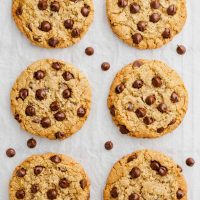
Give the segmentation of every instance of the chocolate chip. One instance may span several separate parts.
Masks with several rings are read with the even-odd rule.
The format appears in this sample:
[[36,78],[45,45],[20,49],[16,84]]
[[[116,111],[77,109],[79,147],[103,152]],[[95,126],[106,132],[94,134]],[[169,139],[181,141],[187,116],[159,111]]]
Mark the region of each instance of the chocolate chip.
[[179,102],[179,98],[177,93],[175,92],[174,91],[171,95],[171,98],[170,98],[173,103],[175,103]]
[[152,85],[157,88],[162,86],[162,80],[159,76],[155,76],[152,80]]
[[80,117],[84,117],[86,113],[86,109],[81,106],[81,107],[78,108],[77,112],[77,116]]
[[62,132],[56,132],[55,134],[55,138],[58,139],[63,139],[65,136],[66,135]]
[[141,170],[137,167],[136,167],[132,168],[132,169],[129,174],[130,174],[131,178],[136,179],[134,178],[138,178],[141,174]]
[[184,193],[183,190],[179,189],[178,190],[176,194],[177,198],[178,199],[182,199],[184,197]]
[[60,106],[58,102],[59,101],[55,101],[51,103],[50,106],[51,111],[55,111],[59,110]]
[[139,108],[135,111],[135,115],[136,114],[138,118],[142,118],[145,117],[147,112],[145,108]]
[[67,99],[71,97],[71,89],[65,89],[62,94],[63,98]]
[[27,99],[26,98],[29,94],[28,89],[22,88],[21,90],[20,88],[19,94],[19,98],[21,98],[23,100]]
[[31,187],[31,193],[35,194],[36,193],[39,191],[39,187],[38,184],[33,184]]
[[114,105],[110,107],[110,114],[113,116],[115,116],[115,109]]
[[157,23],[160,19],[161,17],[159,13],[152,13],[154,14],[150,15],[150,21],[154,23]]
[[23,11],[22,7],[20,6],[19,6],[16,11],[17,12],[15,12],[17,16],[18,16],[22,15]]
[[27,106],[25,112],[27,116],[34,116],[36,113],[35,108],[32,106]]
[[147,125],[151,125],[155,120],[151,117],[145,117],[143,120],[143,122]]
[[80,30],[78,28],[74,28],[73,30],[72,28],[71,36],[74,38],[78,38],[80,35]]
[[87,5],[83,5],[85,6],[81,8],[81,13],[84,17],[88,17],[88,16],[90,12],[90,7]]
[[166,104],[162,103],[160,103],[157,108],[161,113],[166,113],[167,112],[167,108]]
[[161,133],[165,130],[163,129],[165,128],[161,127],[157,129],[157,133]]
[[145,101],[147,105],[151,105],[155,103],[156,99],[155,95],[152,95],[148,96],[145,100]]
[[93,55],[94,53],[94,49],[91,47],[87,47],[85,50],[85,54],[89,56]]
[[140,79],[139,79],[135,81],[132,85],[133,88],[140,89],[143,85],[143,81]]
[[60,179],[59,184],[60,187],[64,189],[69,187],[70,186],[70,182],[65,178],[61,178],[63,179]]
[[119,129],[122,134],[128,134],[130,131],[125,127],[127,126],[122,125],[121,124]]
[[155,0],[151,2],[150,5],[152,9],[159,9],[160,5],[159,1],[157,0]]
[[48,21],[44,21],[40,24],[39,29],[45,32],[49,32],[52,28],[51,22],[50,24]]
[[172,125],[176,123],[176,119],[175,119],[171,120],[171,122],[167,125]]
[[57,164],[61,162],[61,158],[59,156],[55,155],[53,156],[51,156],[50,159],[51,161]]
[[176,50],[179,55],[184,55],[186,53],[186,49],[185,46],[181,45],[178,45]]
[[131,111],[135,110],[134,109],[134,107],[132,103],[130,102],[128,102],[126,109],[126,110]]
[[74,21],[72,19],[68,19],[64,21],[64,27],[67,29],[72,29],[74,24]]
[[176,6],[174,5],[170,5],[167,10],[168,15],[171,15],[172,16],[176,14],[177,10]]
[[60,70],[62,68],[62,64],[58,62],[53,62],[52,64],[52,68],[56,70]]
[[140,6],[136,3],[132,3],[130,6],[130,12],[133,14],[135,14],[139,12],[140,10]]
[[136,33],[133,35],[132,36],[133,43],[138,44],[143,40],[143,36],[139,33]]
[[87,180],[86,179],[82,179],[80,182],[80,187],[84,190],[86,188],[87,184]]
[[36,90],[36,96],[35,94],[36,99],[40,100],[40,101],[45,99],[47,95],[46,92],[46,90],[44,89],[40,89]]
[[49,46],[55,48],[59,43],[60,42],[56,39],[52,37],[52,39],[51,37],[48,41]]
[[162,176],[166,176],[168,172],[167,168],[162,166],[161,166],[158,171],[159,175]]
[[186,165],[190,166],[190,167],[194,166],[195,162],[196,161],[192,158],[187,158],[186,161]]
[[24,199],[25,195],[25,191],[22,189],[21,189],[17,191],[15,195],[17,199]]
[[132,66],[134,67],[138,67],[138,68],[142,66],[144,63],[140,60],[136,60],[133,64]]
[[26,174],[26,169],[22,168],[18,169],[16,172],[16,176],[21,177],[21,178],[25,176]]
[[40,172],[41,174],[44,168],[43,166],[37,166],[35,167],[34,168],[34,173],[36,176],[40,174]]
[[45,72],[41,70],[39,70],[34,73],[34,78],[38,80],[40,80],[44,78],[45,76]]
[[111,197],[113,198],[117,198],[118,196],[118,194],[117,187],[113,187],[110,192]]
[[27,146],[30,148],[35,148],[37,144],[37,142],[34,138],[30,138],[27,142]]
[[56,199],[58,194],[57,190],[55,189],[50,189],[47,191],[47,195],[48,199]]
[[133,192],[130,196],[129,194],[129,199],[127,200],[139,200],[140,198],[138,194],[134,193]]
[[12,148],[10,148],[6,150],[6,154],[8,158],[9,156],[9,158],[14,157],[16,153],[14,149]]
[[20,118],[19,114],[15,114],[15,120],[17,120],[20,124],[22,121]]
[[111,150],[113,148],[113,144],[112,141],[107,141],[104,145],[105,149],[107,150]]
[[134,155],[129,156],[127,160],[127,163],[131,162],[136,159],[137,159],[138,155],[137,157],[137,154],[132,154]]
[[156,161],[151,161],[151,164],[150,165],[151,169],[158,172],[160,168],[160,163]]
[[139,21],[137,25],[138,30],[142,32],[144,32],[146,30],[147,24],[145,21]]
[[39,0],[38,6],[39,10],[46,10],[48,7],[47,0]]
[[60,111],[56,113],[55,112],[54,116],[57,121],[64,121],[66,117],[65,113]]
[[47,128],[51,126],[51,122],[50,118],[46,117],[42,118],[41,122],[40,122],[43,128]]
[[165,28],[165,29],[162,34],[162,37],[165,39],[167,39],[171,37],[171,32],[169,28]]
[[58,12],[59,12],[60,8],[60,6],[59,2],[55,1],[51,3],[50,7],[51,11]]
[[64,75],[62,75],[65,81],[70,81],[68,80],[74,79],[74,75],[68,71],[67,71],[62,74]]
[[122,84],[117,85],[115,89],[115,92],[118,94],[122,93],[125,88],[124,84],[120,83]]
[[178,168],[180,172],[183,172],[183,170],[181,166],[179,165],[177,165],[177,169]]
[[128,5],[128,1],[126,0],[118,0],[118,6],[123,8],[127,6]]
[[101,69],[104,71],[106,71],[110,69],[110,64],[107,62],[103,62],[101,66]]

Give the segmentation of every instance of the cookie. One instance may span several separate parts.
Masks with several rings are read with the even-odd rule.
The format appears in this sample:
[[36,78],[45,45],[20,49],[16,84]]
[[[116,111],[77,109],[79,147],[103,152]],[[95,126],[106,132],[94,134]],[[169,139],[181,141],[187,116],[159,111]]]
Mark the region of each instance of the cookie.
[[28,158],[16,168],[12,176],[10,183],[9,190],[10,200],[16,200],[20,199],[29,200],[44,200],[53,199],[62,200],[66,199],[75,200],[88,200],[90,192],[90,182],[88,177],[82,166],[69,157],[59,154],[48,153],[46,154],[38,155],[34,155]]
[[111,170],[107,182],[104,192],[104,200],[159,200],[176,200],[180,199],[183,200],[187,200],[187,187],[185,179],[181,172],[180,167],[175,164],[174,161],[165,155],[159,152],[148,150],[142,150],[133,153],[124,157],[115,164]]
[[18,78],[14,84],[11,93],[11,108],[16,120],[18,121],[23,129],[33,134],[51,139],[63,139],[70,136],[81,128],[89,115],[91,102],[91,90],[87,79],[81,72],[70,64],[65,63],[62,61],[51,59],[47,59],[45,60],[41,60],[34,63],[25,70]]
[[80,41],[87,31],[88,31],[89,27],[93,20],[94,10],[93,4],[93,0],[64,0],[60,1],[50,0],[13,0],[12,13],[15,22],[20,31],[35,45],[46,48],[63,48],[68,47]]
[[187,17],[186,4],[185,0],[122,0],[107,0],[107,13],[110,24],[113,31],[119,38],[129,45],[133,46],[140,49],[153,49],[158,48],[166,44],[173,39],[173,37],[181,31],[185,23]]
[[125,66],[116,76],[111,87],[108,99],[108,106],[113,119],[122,134],[127,134],[134,137],[141,138],[154,138],[162,136],[174,130],[180,124],[184,117],[188,106],[188,94],[183,82],[176,72],[161,61],[152,60],[138,60]]

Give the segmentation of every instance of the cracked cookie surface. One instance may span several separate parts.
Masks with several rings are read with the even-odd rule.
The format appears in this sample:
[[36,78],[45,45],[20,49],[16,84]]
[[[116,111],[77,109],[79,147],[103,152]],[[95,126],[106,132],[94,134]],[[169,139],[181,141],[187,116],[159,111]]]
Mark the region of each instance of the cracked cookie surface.
[[23,129],[33,134],[52,139],[63,139],[68,137],[78,131],[82,127],[88,116],[90,111],[91,97],[91,91],[88,80],[86,78],[79,70],[71,65],[59,60],[49,59],[41,60],[36,62],[31,65],[19,76],[14,85],[11,92],[11,108],[16,120],[18,121]]
[[63,48],[68,47],[80,41],[87,31],[88,31],[89,27],[93,20],[94,10],[93,4],[93,0],[64,0],[60,1],[50,0],[13,0],[12,13],[14,19],[16,24],[20,31],[26,35],[29,40],[35,45],[46,48]]
[[116,35],[126,43],[137,48],[142,49],[153,49],[158,48],[172,40],[175,35],[179,33],[182,29],[185,23],[187,17],[186,4],[185,0],[128,0],[107,0],[107,13],[110,24],[113,31]]
[[176,129],[183,119],[187,110],[188,104],[188,94],[183,82],[176,72],[161,61],[152,60],[138,60],[125,66],[116,76],[111,86],[108,101],[108,107],[114,121],[122,134],[127,134],[134,137],[143,138],[154,138],[162,136]]
[[20,199],[29,200],[46,200],[51,199],[64,200],[88,200],[90,192],[90,182],[88,177],[81,165],[76,162],[71,158],[60,154],[47,153],[40,155],[34,155],[28,158],[16,168],[10,181],[9,193],[10,195],[10,200],[16,200]]
[[148,150],[141,150],[128,155],[119,160],[112,168],[108,178],[106,186],[104,190],[104,200],[153,200],[157,199],[164,200],[187,200],[187,187],[185,179],[181,172],[181,168],[177,165],[170,158],[159,152]]

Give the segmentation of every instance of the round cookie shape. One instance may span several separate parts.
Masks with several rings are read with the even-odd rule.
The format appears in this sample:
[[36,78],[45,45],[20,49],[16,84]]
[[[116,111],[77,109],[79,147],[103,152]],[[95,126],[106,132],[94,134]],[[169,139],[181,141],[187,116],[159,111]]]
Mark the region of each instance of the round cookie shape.
[[185,0],[178,0],[180,1],[172,0],[107,0],[107,15],[112,29],[115,34],[122,40],[129,45],[141,49],[153,49],[158,48],[166,44],[174,38],[182,29],[185,23],[187,17],[186,2]]
[[13,0],[12,10],[12,14],[16,24],[20,31],[30,40],[32,44],[45,48],[65,48],[70,46],[80,41],[87,31],[88,31],[89,27],[93,20],[94,12],[93,0],[64,0],[60,1],[48,0]]
[[55,199],[59,200],[68,199],[73,199],[88,200],[90,192],[90,182],[88,177],[86,173],[80,164],[76,162],[71,158],[64,155],[51,153],[47,153],[40,155],[34,155],[28,158],[15,169],[11,178],[9,188],[9,192],[10,200],[15,200],[22,199],[27,200],[38,199],[42,200]]
[[91,91],[88,80],[86,78],[79,70],[71,65],[59,60],[49,59],[41,60],[36,62],[31,65],[19,76],[14,85],[11,92],[11,108],[16,120],[18,121],[23,129],[33,134],[51,139],[64,139],[70,136],[79,130],[83,125],[89,115],[91,102]]
[[114,121],[122,134],[127,134],[134,137],[141,138],[154,138],[162,136],[176,129],[182,121],[187,110],[188,104],[188,94],[183,82],[177,73],[163,62],[154,60],[138,60],[125,66],[116,76],[111,86],[108,101],[108,107]]
[[124,199],[129,200],[152,200],[159,199],[176,200],[180,199],[183,200],[187,200],[187,187],[185,179],[180,169],[174,162],[174,161],[165,155],[159,152],[148,150],[141,150],[125,156],[116,163],[111,170],[104,191],[104,200]]

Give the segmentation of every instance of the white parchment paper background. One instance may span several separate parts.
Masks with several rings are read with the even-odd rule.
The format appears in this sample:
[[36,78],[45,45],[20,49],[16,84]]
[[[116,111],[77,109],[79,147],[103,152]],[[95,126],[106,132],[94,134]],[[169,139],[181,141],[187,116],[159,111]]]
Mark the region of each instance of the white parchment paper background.
[[[200,16],[200,5],[198,0],[188,1],[188,19],[184,30],[168,45],[160,49],[151,51],[142,51],[129,47],[118,39],[112,32],[106,19],[105,4],[105,0],[95,0],[95,19],[88,33],[80,43],[70,48],[59,50],[47,50],[32,46],[24,36],[17,29],[11,17],[11,0],[0,0],[1,4],[0,8],[0,200],[8,200],[8,185],[12,172],[16,166],[28,156],[36,153],[53,152],[68,154],[83,165],[90,177],[91,181],[91,200],[99,200],[103,199],[102,194],[108,173],[114,163],[121,157],[126,154],[139,149],[148,148],[154,149],[162,151],[172,157],[182,166],[188,183],[189,191],[189,200],[200,200],[200,104]],[[18,123],[14,120],[10,110],[10,102],[9,95],[12,85],[17,77],[28,65],[37,60],[44,58],[58,58],[72,63],[84,72],[88,78],[91,84],[93,92],[93,102],[90,116],[82,130],[70,138],[64,141],[50,141],[36,137],[38,144],[36,148],[31,150],[26,147],[26,141],[32,136],[20,129]],[[138,58],[155,59],[160,59],[172,66],[183,78],[190,95],[189,109],[184,121],[178,129],[171,134],[159,139],[148,140],[131,138],[120,133],[112,122],[106,105],[106,101],[110,85],[117,71],[126,64]],[[187,48],[187,54],[183,56],[178,56],[175,50],[177,44],[184,44]],[[16,149],[17,154],[14,158],[10,159],[5,156],[5,151],[8,147],[12,147]],[[185,166],[185,159],[190,156],[194,157],[196,161],[196,165],[192,168]],[[102,72],[100,66],[103,61],[109,61],[112,67],[108,72]],[[93,46],[95,50],[95,54],[91,57],[84,55],[84,49],[88,46]],[[111,139],[115,145],[112,151],[106,151],[104,148],[104,142]]]

